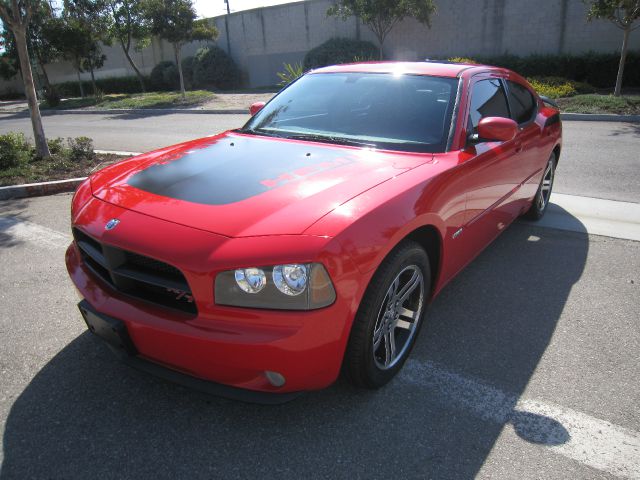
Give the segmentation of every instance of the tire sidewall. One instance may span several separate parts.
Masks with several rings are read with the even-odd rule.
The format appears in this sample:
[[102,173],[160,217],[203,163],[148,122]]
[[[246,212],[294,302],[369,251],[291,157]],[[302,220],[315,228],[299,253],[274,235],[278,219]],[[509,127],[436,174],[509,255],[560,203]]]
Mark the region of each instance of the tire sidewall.
[[[530,217],[536,220],[542,218],[546,211],[550,202],[550,197],[553,191],[553,186],[555,179],[556,157],[555,153],[552,153],[544,167],[542,178],[532,204],[530,212]],[[544,208],[540,209],[538,200],[542,194],[542,188],[544,180],[546,170],[549,163],[552,163],[552,172],[553,172],[551,188],[549,195],[549,198],[545,204]]]

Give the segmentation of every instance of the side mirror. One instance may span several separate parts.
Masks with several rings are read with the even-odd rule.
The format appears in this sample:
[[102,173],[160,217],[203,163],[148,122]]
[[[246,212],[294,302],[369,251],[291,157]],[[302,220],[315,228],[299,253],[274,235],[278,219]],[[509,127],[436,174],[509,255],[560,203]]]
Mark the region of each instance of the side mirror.
[[518,125],[514,120],[501,117],[485,117],[480,120],[478,126],[478,137],[480,141],[510,141],[515,137],[518,131]]
[[252,104],[249,109],[251,116],[253,116],[257,113],[265,106],[265,102],[256,102]]

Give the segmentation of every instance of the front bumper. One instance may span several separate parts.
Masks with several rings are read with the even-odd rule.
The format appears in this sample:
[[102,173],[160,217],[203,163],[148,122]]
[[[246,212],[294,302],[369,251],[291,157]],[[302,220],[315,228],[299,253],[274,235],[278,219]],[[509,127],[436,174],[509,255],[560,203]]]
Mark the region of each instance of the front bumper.
[[147,360],[140,356],[127,331],[123,321],[97,313],[86,300],[82,300],[78,306],[81,313],[90,331],[106,342],[117,357],[129,366],[171,382],[209,394],[250,403],[266,404],[273,405],[285,403],[298,397],[300,393],[269,393],[242,389],[204,380],[169,369],[158,364]]
[[[324,388],[333,383],[338,376],[354,312],[351,302],[338,301],[329,307],[307,312],[256,310],[211,305],[193,317],[127,296],[115,290],[92,273],[82,262],[77,247],[73,243],[66,252],[66,264],[72,280],[91,311],[123,321],[137,354],[125,359],[134,366],[179,383],[188,383],[200,389],[221,395],[251,401],[252,396],[245,397],[237,395],[236,389],[246,389],[260,393],[283,394]],[[285,379],[285,385],[278,387],[272,386],[266,375],[267,371],[280,373]]]

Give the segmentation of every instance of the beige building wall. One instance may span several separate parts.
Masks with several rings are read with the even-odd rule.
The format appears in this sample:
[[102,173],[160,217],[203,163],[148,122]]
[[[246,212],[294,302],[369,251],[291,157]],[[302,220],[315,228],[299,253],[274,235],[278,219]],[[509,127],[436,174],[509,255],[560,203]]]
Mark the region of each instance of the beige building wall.
[[[537,53],[557,54],[561,53],[614,52],[619,50],[623,33],[609,22],[602,20],[587,22],[585,6],[581,0],[436,0],[438,11],[432,20],[432,27],[428,28],[410,18],[397,25],[385,42],[385,56],[390,59],[418,60],[456,56],[493,55],[507,53],[522,55]],[[277,84],[278,80],[276,73],[282,70],[283,63],[301,61],[307,51],[333,37],[359,38],[375,42],[374,35],[354,18],[344,21],[326,16],[331,0],[308,0],[287,4],[240,12],[211,19],[221,32],[216,44],[227,51],[227,29],[231,55],[242,70],[247,86],[253,87]],[[146,75],[160,61],[173,59],[173,50],[167,42],[156,39],[144,51],[132,53],[137,64]],[[103,68],[95,72],[98,78],[135,75],[119,46],[103,47],[107,58]],[[67,61],[48,66],[50,77],[53,83],[76,80],[76,73]],[[193,54],[205,43],[195,42],[185,46],[182,52],[183,58]],[[20,81],[0,82],[0,94],[20,87]],[[631,34],[630,49],[640,50],[640,30]],[[89,73],[84,73],[81,78],[89,80]]]

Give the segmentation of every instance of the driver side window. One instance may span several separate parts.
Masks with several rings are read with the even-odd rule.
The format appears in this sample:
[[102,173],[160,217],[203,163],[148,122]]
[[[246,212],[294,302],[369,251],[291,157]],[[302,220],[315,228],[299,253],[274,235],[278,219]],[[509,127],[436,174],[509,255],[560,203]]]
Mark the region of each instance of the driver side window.
[[508,106],[507,99],[502,83],[499,79],[487,79],[476,82],[472,87],[471,96],[470,111],[468,121],[468,133],[477,133],[477,127],[481,118],[488,117],[499,117],[510,118],[510,114]]

